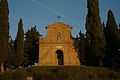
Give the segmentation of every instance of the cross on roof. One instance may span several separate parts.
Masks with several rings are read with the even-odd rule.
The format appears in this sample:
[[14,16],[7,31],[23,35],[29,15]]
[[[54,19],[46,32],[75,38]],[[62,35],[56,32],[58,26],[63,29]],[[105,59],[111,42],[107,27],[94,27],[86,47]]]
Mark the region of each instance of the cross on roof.
[[58,15],[57,18],[59,22],[61,18],[62,17]]

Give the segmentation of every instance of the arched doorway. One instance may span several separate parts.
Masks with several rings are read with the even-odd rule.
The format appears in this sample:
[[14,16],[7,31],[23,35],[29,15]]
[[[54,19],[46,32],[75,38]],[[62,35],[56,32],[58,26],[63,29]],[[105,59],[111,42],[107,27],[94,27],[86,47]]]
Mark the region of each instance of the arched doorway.
[[58,61],[58,65],[64,65],[64,60],[63,51],[61,50],[57,50],[56,52]]

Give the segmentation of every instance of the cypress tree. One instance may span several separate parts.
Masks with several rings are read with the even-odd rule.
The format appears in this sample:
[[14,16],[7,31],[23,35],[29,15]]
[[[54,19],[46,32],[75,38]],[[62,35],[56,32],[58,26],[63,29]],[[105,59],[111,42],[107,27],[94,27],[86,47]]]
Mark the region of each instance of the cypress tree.
[[86,41],[85,36],[80,30],[79,36],[80,36],[79,40],[80,38],[79,43],[79,57],[81,65],[86,65],[85,54],[85,47]]
[[110,10],[109,9],[108,14],[107,21],[106,28],[112,31],[114,35],[115,34],[119,39],[119,31],[118,26],[115,19],[113,12]]
[[119,49],[119,44],[118,44],[120,39],[118,25],[116,23],[114,15],[112,11],[110,9],[108,12],[107,22],[106,27],[105,31],[106,30],[105,34],[106,33],[107,48],[108,47],[112,47],[117,49],[118,47]]
[[15,50],[16,58],[16,62],[15,66],[18,67],[22,64],[24,56],[24,36],[23,23],[21,18],[18,25],[18,29],[17,36],[15,42]]
[[[8,47],[9,33],[9,17],[8,19],[9,13],[8,4],[8,0],[0,0],[0,50],[1,48],[0,53],[0,66],[2,63],[1,69],[2,69],[4,68],[2,68],[6,59],[8,52]],[[4,70],[0,70],[2,71]]]
[[107,45],[107,52],[105,60],[106,60],[105,65],[111,67],[118,67],[119,66],[120,67],[119,63],[120,64],[119,60],[120,62],[119,56],[120,58],[120,53],[119,48],[120,50],[120,44],[119,46],[120,42],[120,38],[118,26],[116,23],[114,15],[112,11],[110,9],[108,12],[107,22],[105,30],[106,41]]
[[119,26],[119,38],[120,36],[120,24],[118,24]]
[[103,59],[105,55],[106,43],[103,30],[102,27],[101,21],[99,15],[99,0],[87,0],[87,4],[88,12],[86,19],[86,31],[87,29],[86,35],[88,44],[88,48],[86,49],[91,50],[87,52],[89,53],[85,53],[89,55],[88,57],[90,57],[87,59],[90,59],[88,64],[91,65],[96,65],[94,66],[102,64],[101,63],[102,57]]
[[6,68],[13,68],[15,64],[15,55],[14,44],[14,40],[13,42],[12,37],[9,42],[9,52],[8,56],[9,56],[6,61],[5,64]]

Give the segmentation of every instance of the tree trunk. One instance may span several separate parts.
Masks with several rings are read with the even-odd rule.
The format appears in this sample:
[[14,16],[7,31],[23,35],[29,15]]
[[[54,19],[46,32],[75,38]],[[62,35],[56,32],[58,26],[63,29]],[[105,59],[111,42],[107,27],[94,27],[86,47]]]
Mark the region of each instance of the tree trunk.
[[99,66],[103,66],[103,63],[102,58],[99,58]]
[[2,61],[0,68],[1,66],[1,73],[5,72],[4,71],[4,65]]

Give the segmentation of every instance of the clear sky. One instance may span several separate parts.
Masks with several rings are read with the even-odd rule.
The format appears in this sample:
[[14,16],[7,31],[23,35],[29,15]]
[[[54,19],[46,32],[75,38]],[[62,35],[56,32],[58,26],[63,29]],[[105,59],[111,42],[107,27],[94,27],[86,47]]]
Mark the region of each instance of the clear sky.
[[[61,16],[61,20],[60,21],[66,24],[68,24],[73,27],[72,33],[73,37],[75,37],[77,36],[81,28],[82,32],[85,32],[85,23],[87,12],[87,0],[8,0],[9,2],[9,7],[10,13],[9,17],[10,27],[10,35],[11,33],[13,40],[15,37],[17,32],[19,19],[22,18],[23,20],[24,26],[24,30],[25,32],[32,27],[36,25],[37,26],[37,30],[44,36],[46,35],[46,31],[45,26],[52,24],[58,21],[57,16],[59,15]],[[120,0],[100,0],[100,6],[99,4],[100,10],[100,14],[102,23],[104,21],[106,22],[107,17],[107,13],[110,8],[113,12],[115,16],[117,23],[120,23]]]

